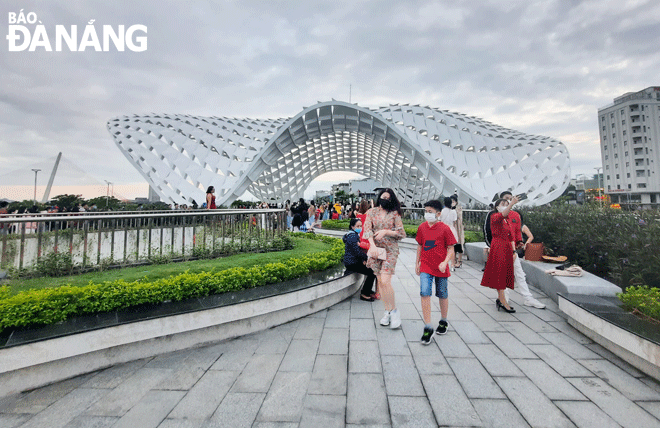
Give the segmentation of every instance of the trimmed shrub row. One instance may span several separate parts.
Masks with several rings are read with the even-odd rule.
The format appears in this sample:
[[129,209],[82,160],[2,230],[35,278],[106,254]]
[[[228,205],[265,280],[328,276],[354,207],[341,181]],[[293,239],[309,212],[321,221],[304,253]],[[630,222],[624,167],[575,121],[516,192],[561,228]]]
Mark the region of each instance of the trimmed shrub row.
[[660,321],[660,289],[656,288],[650,288],[647,286],[629,286],[624,293],[619,293],[618,296],[628,310],[637,311],[644,315]]
[[192,274],[187,271],[178,275],[149,282],[142,280],[127,282],[123,280],[110,281],[99,284],[91,283],[85,287],[64,286],[52,288],[28,290],[11,296],[7,287],[0,287],[0,331],[12,327],[53,324],[74,316],[117,310],[143,304],[156,304],[169,301],[175,301],[250,288],[276,283],[304,276],[311,272],[323,270],[340,263],[344,253],[344,245],[340,239],[310,234],[298,233],[293,236],[324,241],[332,245],[330,249],[280,263],[271,263],[250,268],[237,267],[219,271],[212,271]]

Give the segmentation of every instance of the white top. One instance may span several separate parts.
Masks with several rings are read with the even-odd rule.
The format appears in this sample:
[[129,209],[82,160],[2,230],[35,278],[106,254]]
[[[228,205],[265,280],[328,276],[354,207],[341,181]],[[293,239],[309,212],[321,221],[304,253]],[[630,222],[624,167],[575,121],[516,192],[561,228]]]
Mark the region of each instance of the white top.
[[457,220],[457,215],[456,211],[446,207],[442,209],[439,220],[449,226],[455,238],[458,243],[458,235],[455,227],[455,223]]

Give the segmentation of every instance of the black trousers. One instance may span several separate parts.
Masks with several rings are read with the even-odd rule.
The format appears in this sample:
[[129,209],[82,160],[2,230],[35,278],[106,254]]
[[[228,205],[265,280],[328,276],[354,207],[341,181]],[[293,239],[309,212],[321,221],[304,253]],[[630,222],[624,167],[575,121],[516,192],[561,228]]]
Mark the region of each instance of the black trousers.
[[360,263],[356,264],[345,265],[347,270],[359,273],[366,275],[366,279],[364,283],[362,289],[360,293],[366,296],[370,296],[373,292],[373,285],[376,277],[371,268],[367,268],[364,264]]

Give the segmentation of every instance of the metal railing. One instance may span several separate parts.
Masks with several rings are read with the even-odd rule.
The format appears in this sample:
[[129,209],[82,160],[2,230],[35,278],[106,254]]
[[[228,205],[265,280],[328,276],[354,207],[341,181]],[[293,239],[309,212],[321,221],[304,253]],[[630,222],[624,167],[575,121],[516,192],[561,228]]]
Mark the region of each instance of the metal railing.
[[72,262],[83,269],[103,264],[112,265],[127,265],[144,263],[157,257],[194,258],[202,252],[220,254],[231,252],[258,251],[286,229],[286,211],[279,209],[261,209],[257,210],[217,210],[136,212],[130,213],[58,213],[19,215],[0,215],[0,267],[22,269],[36,264],[48,255],[69,254]]

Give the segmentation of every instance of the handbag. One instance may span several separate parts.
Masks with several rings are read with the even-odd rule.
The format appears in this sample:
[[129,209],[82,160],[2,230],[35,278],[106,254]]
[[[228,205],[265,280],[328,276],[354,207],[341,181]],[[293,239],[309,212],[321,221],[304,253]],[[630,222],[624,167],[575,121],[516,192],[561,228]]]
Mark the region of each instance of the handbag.
[[525,254],[525,260],[530,261],[540,261],[543,255],[544,251],[544,243],[530,243],[526,245]]

